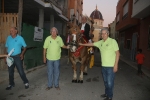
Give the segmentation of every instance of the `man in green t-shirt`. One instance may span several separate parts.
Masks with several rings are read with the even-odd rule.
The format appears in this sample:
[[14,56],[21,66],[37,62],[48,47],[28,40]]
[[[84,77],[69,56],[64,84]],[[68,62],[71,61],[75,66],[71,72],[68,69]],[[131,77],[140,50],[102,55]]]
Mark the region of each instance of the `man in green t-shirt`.
[[109,31],[105,28],[104,28],[101,30],[102,40],[98,41],[98,42],[83,44],[80,43],[80,45],[87,46],[94,46],[99,48],[101,57],[102,65],[102,74],[104,82],[105,88],[105,94],[102,94],[101,97],[105,99],[103,100],[112,100],[113,94],[114,80],[115,76],[115,72],[117,72],[118,68],[118,63],[120,54],[119,52],[119,48],[117,43],[115,39],[109,38]]
[[45,89],[47,90],[51,89],[53,85],[54,82],[54,87],[58,90],[60,90],[59,83],[59,77],[60,63],[61,51],[61,47],[64,48],[68,49],[69,47],[70,46],[65,46],[63,42],[61,37],[59,36],[58,35],[58,30],[54,27],[53,27],[50,32],[51,35],[46,38],[44,44],[43,49],[44,47],[43,54],[43,62],[46,63],[47,61],[47,66],[48,70],[47,68],[48,76],[48,87]]

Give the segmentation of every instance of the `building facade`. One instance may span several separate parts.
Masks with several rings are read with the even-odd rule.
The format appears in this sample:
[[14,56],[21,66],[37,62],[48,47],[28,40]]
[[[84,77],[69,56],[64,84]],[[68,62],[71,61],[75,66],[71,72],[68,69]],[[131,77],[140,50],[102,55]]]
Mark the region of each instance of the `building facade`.
[[[142,49],[145,56],[145,60],[143,65],[146,67],[150,67],[149,59],[150,59],[148,55],[150,54],[150,52],[148,49],[149,39],[148,41],[149,31],[148,33],[150,23],[149,20],[150,13],[149,15],[150,7],[150,1],[148,0],[119,0],[116,9],[116,31],[120,32],[119,33],[118,41],[120,49],[120,53],[124,56],[125,56],[133,61],[137,61],[135,59],[135,57],[137,53],[137,49],[141,48]],[[143,45],[143,44],[147,44],[148,45]]]
[[132,8],[133,0],[119,0],[117,6],[116,11],[117,9],[116,14],[116,31],[120,32],[119,33],[119,39],[118,41],[120,49],[120,53],[125,56],[129,58],[134,61],[135,59],[136,51],[138,47],[137,48],[138,40],[137,42],[138,37],[137,37],[139,33],[139,20],[134,18],[131,18],[132,12]]
[[148,68],[149,70],[150,68],[150,61],[149,63],[150,55],[150,0],[133,0],[133,9],[132,18],[138,18],[140,21],[140,31],[138,35],[139,35],[139,49],[140,47],[143,51],[144,56],[145,54],[144,66]]
[[83,9],[83,0],[68,0],[68,15],[67,16],[75,25],[79,25],[81,22],[82,13]]
[[[69,20],[67,17],[68,7],[68,0],[0,0],[1,1],[0,4],[3,6],[0,6],[1,10],[0,17],[0,53],[3,54],[5,53],[5,42],[7,37],[10,33],[9,31],[11,26],[12,27],[17,27],[17,28],[21,26],[21,30],[18,34],[22,35],[24,38],[27,44],[27,49],[24,60],[26,65],[29,65],[29,67],[31,67],[30,64],[28,63],[32,62],[34,67],[43,63],[42,61],[43,43],[46,37],[50,35],[50,32],[49,32],[52,27],[56,27],[58,30],[60,36],[63,37],[66,33],[66,25]],[[38,27],[39,30],[43,29],[43,38],[40,40],[42,41],[35,41],[34,39],[35,27]],[[3,59],[0,59],[0,70],[3,69],[7,68],[5,63],[4,63]],[[21,22],[21,23],[19,26],[18,23]],[[36,53],[40,55],[37,56]]]
[[116,20],[113,21],[113,22],[109,24],[110,37],[117,40],[118,37],[116,36],[118,35],[116,29]]

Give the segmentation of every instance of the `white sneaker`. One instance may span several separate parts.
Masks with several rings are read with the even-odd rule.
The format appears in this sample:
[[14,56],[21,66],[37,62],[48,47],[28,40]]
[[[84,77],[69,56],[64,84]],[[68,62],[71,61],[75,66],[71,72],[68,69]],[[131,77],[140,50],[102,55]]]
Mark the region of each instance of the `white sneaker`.
[[26,83],[25,85],[25,89],[28,89],[29,87],[29,83]]

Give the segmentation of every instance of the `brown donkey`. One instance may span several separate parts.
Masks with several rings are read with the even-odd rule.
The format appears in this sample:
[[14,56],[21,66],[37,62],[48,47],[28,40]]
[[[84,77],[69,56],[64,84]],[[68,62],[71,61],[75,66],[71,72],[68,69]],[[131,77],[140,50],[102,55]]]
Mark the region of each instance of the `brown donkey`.
[[[89,64],[90,58],[90,54],[88,52],[88,47],[77,45],[80,43],[87,43],[87,42],[83,35],[82,35],[78,26],[73,25],[69,30],[68,35],[67,41],[70,46],[69,54],[69,58],[72,64],[73,72],[73,78],[72,82],[75,83],[83,83],[83,75],[87,75],[87,68]],[[81,64],[80,69],[80,75],[78,80],[77,77],[78,79],[77,74],[77,67],[76,65],[78,61]]]

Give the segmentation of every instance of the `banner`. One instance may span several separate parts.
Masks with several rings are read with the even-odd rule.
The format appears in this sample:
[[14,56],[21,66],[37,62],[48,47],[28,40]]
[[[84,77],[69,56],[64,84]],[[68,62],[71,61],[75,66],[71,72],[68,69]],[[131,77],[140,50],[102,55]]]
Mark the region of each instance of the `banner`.
[[34,41],[43,41],[43,29],[38,27],[35,27],[34,32]]

